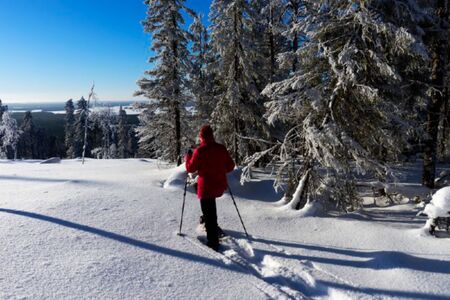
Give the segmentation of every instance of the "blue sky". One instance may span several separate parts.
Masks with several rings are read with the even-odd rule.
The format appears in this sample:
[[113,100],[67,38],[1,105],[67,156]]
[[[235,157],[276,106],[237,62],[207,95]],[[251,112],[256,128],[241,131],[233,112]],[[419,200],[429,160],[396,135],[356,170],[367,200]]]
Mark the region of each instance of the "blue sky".
[[[5,102],[43,102],[64,101],[70,98],[79,99],[82,95],[86,96],[94,80],[98,97],[103,100],[118,100],[139,99],[131,96],[137,88],[136,82],[149,67],[147,60],[151,54],[149,50],[150,36],[144,33],[140,23],[145,17],[146,7],[141,0],[0,0],[0,98]],[[186,5],[198,12],[207,14],[211,0],[187,0]]]

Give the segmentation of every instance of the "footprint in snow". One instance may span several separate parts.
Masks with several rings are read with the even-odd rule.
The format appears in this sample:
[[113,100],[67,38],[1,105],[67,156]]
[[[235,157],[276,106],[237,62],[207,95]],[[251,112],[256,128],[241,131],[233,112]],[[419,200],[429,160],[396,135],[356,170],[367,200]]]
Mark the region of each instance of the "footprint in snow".
[[264,277],[272,277],[280,284],[286,285],[295,290],[304,290],[312,287],[316,287],[317,284],[315,278],[305,270],[292,270],[278,262],[273,257],[269,255],[265,255],[261,264],[261,275]]

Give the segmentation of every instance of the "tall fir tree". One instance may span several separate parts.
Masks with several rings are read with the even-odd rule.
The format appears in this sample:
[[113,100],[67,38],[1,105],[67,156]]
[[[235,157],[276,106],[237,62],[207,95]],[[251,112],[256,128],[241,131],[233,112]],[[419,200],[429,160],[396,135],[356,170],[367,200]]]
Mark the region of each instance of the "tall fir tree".
[[212,124],[217,134],[233,151],[235,161],[238,163],[251,152],[251,142],[263,132],[264,125],[260,118],[263,111],[260,93],[257,86],[259,74],[256,64],[260,59],[260,54],[255,46],[257,38],[255,34],[256,24],[256,15],[249,2],[245,0],[214,0],[211,5],[210,14],[211,45],[213,50],[217,55],[215,59],[215,67],[219,81],[219,92],[215,98],[216,105],[212,114]]
[[0,101],[0,120],[4,112],[6,112],[8,110],[8,106],[7,105],[3,105],[2,102],[1,98]]
[[[444,96],[445,100],[443,105],[441,121],[439,127],[438,125],[439,130],[438,141],[439,141],[438,148],[438,157],[441,162],[448,162],[450,157],[450,93],[449,95],[450,87],[450,80],[446,80],[444,92]],[[446,69],[446,75],[448,79],[450,70],[450,51],[447,52]],[[450,35],[448,35],[448,42],[450,46]]]
[[121,108],[123,107],[120,107],[118,119],[117,140],[118,140],[117,147],[118,157],[121,158],[126,158],[130,157],[129,146],[128,148],[129,131],[126,111]]
[[282,75],[277,58],[280,53],[284,53],[287,49],[287,38],[282,34],[286,31],[285,16],[287,10],[286,5],[286,0],[262,0],[252,2],[253,7],[258,16],[255,31],[256,37],[254,46],[261,55],[260,59],[257,63],[259,76],[259,81],[258,85],[263,85],[263,88],[267,84],[279,80]]
[[435,16],[434,21],[431,27],[427,30],[429,35],[431,35],[430,44],[430,50],[432,58],[432,66],[430,82],[431,86],[430,93],[426,109],[427,113],[426,126],[426,137],[424,141],[425,146],[424,151],[423,167],[422,184],[430,188],[434,188],[435,184],[437,156],[438,150],[439,125],[442,120],[448,117],[443,114],[448,100],[448,93],[446,93],[447,77],[447,65],[449,49],[449,15],[448,0],[434,0],[433,5]]
[[117,158],[117,137],[117,127],[118,117],[112,110],[109,107],[101,109],[95,111],[90,114],[90,122],[92,127],[89,131],[89,143],[92,149],[92,154],[94,151],[97,158],[110,159]]
[[50,157],[55,152],[54,148],[55,144],[54,138],[50,137],[47,133],[45,129],[40,127],[37,127],[35,131],[34,140],[35,142],[33,158],[40,159],[46,159]]
[[[7,105],[3,105],[2,102],[1,98],[0,101],[0,120],[1,120],[3,113],[7,111],[8,110],[8,106]],[[2,137],[0,133],[0,148],[2,145],[2,141],[1,137]]]
[[183,119],[187,113],[185,106],[188,98],[187,91],[187,76],[190,66],[188,46],[188,32],[183,29],[184,21],[181,11],[193,12],[184,5],[185,0],[146,0],[145,3],[148,7],[147,12],[147,17],[143,22],[145,32],[151,34],[152,38],[151,50],[155,53],[148,61],[155,64],[153,68],[145,72],[146,76],[138,81],[139,89],[135,94],[144,96],[150,99],[149,108],[140,115],[140,124],[137,130],[140,141],[141,151],[153,154],[163,159],[181,162],[180,157],[184,130]]
[[[332,191],[331,198],[344,209],[359,204],[352,182],[354,173],[374,172],[382,177],[386,175],[384,161],[395,158],[407,142],[405,134],[410,128],[405,116],[409,102],[424,93],[423,83],[417,84],[423,88],[413,89],[417,75],[424,71],[429,57],[422,40],[422,31],[418,30],[417,23],[423,13],[410,1],[396,1],[392,3],[381,0],[366,1],[357,3],[340,0],[330,1],[320,1],[308,7],[308,15],[293,26],[304,29],[307,34],[303,44],[296,52],[296,67],[287,79],[267,86],[263,93],[273,100],[268,103],[266,116],[271,124],[278,122],[288,125],[288,129],[280,143],[271,148],[278,153],[274,156],[281,164],[279,179],[283,177],[284,171],[292,166],[298,169],[293,172],[296,187],[285,197],[287,201],[293,201],[291,206],[298,209],[307,202],[308,189],[318,193],[324,189]],[[321,172],[313,172],[315,168],[327,169],[327,177],[322,186],[316,185],[319,180],[309,180]],[[291,55],[282,56],[291,63]]]
[[65,113],[66,111],[65,120],[65,137],[66,157],[69,158],[74,158],[76,157],[75,152],[75,109],[72,98],[66,102],[65,107]]
[[[12,158],[16,161],[17,155],[17,146],[20,138],[21,132],[18,127],[17,122],[11,115],[8,110],[2,114],[0,128],[1,143],[2,149],[0,152],[3,154],[4,158]],[[12,155],[8,155],[10,151]]]
[[128,131],[128,139],[127,137],[128,142],[127,146],[127,150],[130,155],[129,157],[133,158],[137,156],[138,152],[138,140],[136,136],[135,126],[130,126],[130,127]]
[[[84,139],[85,133],[85,123],[88,116],[88,104],[84,97],[80,97],[82,98],[77,102],[77,109],[76,113],[74,126],[75,130],[74,135],[74,157],[81,157],[83,152]],[[88,143],[88,147],[86,152],[89,156],[91,146]]]
[[195,17],[193,22],[189,28],[191,35],[192,45],[191,49],[192,55],[192,66],[190,74],[191,82],[190,89],[195,98],[196,108],[199,126],[200,125],[209,121],[214,105],[212,101],[213,95],[213,88],[214,78],[213,73],[208,72],[212,59],[209,35],[207,29],[202,22],[203,15],[200,14]]
[[24,116],[24,117],[20,126],[20,130],[22,133],[18,145],[18,155],[23,159],[31,159],[36,158],[37,147],[36,142],[36,133],[37,131],[33,122],[31,111],[27,111]]
[[[282,60],[285,67],[293,72],[297,71],[299,62],[296,53],[300,47],[301,43],[305,41],[306,36],[304,22],[308,16],[308,6],[314,7],[309,1],[301,0],[282,0],[282,6],[284,7],[283,16],[283,21],[286,26],[283,34],[289,42],[288,50],[282,55],[284,56]],[[328,5],[324,3],[323,6]]]

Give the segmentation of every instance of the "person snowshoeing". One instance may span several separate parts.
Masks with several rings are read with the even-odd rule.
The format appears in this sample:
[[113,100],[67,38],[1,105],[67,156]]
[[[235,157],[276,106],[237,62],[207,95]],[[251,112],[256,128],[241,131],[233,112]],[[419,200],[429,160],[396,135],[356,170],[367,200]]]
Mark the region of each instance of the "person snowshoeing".
[[204,125],[200,131],[200,138],[201,144],[193,151],[188,151],[185,158],[187,172],[191,173],[198,172],[197,191],[197,195],[200,200],[201,208],[203,214],[207,236],[207,245],[217,251],[219,247],[218,226],[217,221],[216,198],[222,196],[228,185],[227,181],[226,174],[234,169],[235,165],[225,146],[216,142],[214,136],[212,128],[208,125]]

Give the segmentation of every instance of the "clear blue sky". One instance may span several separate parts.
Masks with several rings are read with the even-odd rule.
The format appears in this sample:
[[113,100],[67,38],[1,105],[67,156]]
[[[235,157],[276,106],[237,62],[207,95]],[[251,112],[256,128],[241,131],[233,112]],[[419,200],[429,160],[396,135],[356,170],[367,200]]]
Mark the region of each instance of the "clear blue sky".
[[[64,101],[70,98],[78,99],[88,94],[91,84],[95,79],[97,95],[103,100],[131,100],[133,92],[137,89],[136,82],[150,66],[147,62],[149,55],[150,36],[144,33],[140,23],[145,17],[146,7],[141,0],[0,0],[0,98],[5,102],[39,102]],[[195,11],[207,14],[211,0],[189,0],[185,3]],[[187,26],[192,20],[186,20]]]

